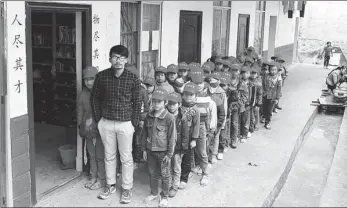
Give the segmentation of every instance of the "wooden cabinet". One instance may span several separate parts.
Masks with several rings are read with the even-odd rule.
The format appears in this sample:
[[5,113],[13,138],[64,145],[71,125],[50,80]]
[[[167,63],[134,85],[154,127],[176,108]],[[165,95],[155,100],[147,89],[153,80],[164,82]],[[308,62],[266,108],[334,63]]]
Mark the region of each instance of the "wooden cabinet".
[[44,122],[49,124],[65,126],[76,126],[76,37],[75,14],[71,13],[32,12],[32,46],[33,68],[34,90],[34,113],[35,121],[40,122]]

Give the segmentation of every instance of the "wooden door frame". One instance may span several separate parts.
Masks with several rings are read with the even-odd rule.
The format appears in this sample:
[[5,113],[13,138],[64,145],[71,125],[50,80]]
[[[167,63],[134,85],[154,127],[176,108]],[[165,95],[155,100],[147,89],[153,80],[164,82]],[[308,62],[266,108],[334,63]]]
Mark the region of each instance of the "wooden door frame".
[[[269,58],[273,56],[274,55],[275,55],[276,40],[277,28],[278,20],[278,16],[273,15],[269,17],[269,30],[268,43],[268,47],[267,58]],[[275,20],[274,26],[275,24],[275,29],[274,31],[271,27],[271,19]],[[273,36],[274,40],[270,40],[272,32],[274,32]]]
[[7,207],[7,196],[6,192],[7,188],[7,180],[6,167],[7,163],[6,160],[7,156],[6,145],[6,137],[7,133],[6,124],[7,123],[6,118],[6,104],[5,100],[7,93],[7,78],[6,67],[7,69],[6,62],[5,47],[6,27],[5,18],[6,20],[5,13],[5,6],[4,2],[0,2],[0,60],[0,207]]
[[241,17],[245,17],[247,18],[246,33],[246,48],[248,47],[249,43],[249,38],[250,22],[250,14],[239,14],[238,17],[238,25],[237,40],[237,49],[236,54],[239,54],[240,50],[239,52],[239,37],[240,32],[239,27],[239,21]]
[[26,4],[25,8],[26,12],[26,48],[27,82],[27,94],[28,106],[29,128],[29,144],[30,164],[31,186],[31,201],[34,206],[37,202],[36,187],[35,166],[36,168],[35,159],[35,147],[34,124],[34,105],[33,107],[34,99],[33,84],[32,49],[31,20],[31,12],[34,11],[62,12],[83,12],[84,16],[86,20],[83,35],[83,45],[85,46],[83,49],[84,65],[92,65],[92,9],[91,5],[84,5],[64,3],[37,2],[36,2],[25,2]]
[[[180,10],[179,21],[181,18],[182,14],[195,15],[199,16],[201,18],[198,18],[198,47],[198,62],[201,63],[201,54],[202,36],[202,28],[203,12],[199,11],[192,11],[184,10]],[[178,47],[178,62],[180,62],[180,47]],[[180,36],[181,24],[179,24],[179,40],[178,42],[180,46]]]

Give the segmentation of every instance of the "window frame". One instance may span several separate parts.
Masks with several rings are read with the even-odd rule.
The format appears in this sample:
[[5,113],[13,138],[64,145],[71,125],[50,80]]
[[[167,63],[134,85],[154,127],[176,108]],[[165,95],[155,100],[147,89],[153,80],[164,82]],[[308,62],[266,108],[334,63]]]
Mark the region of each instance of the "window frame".
[[163,1],[141,1],[140,13],[139,18],[140,16],[140,22],[139,35],[138,40],[139,38],[138,45],[139,52],[138,50],[138,59],[139,59],[138,63],[138,67],[140,75],[141,78],[142,74],[142,70],[143,72],[142,66],[142,62],[143,58],[142,53],[142,41],[141,37],[143,29],[143,17],[144,5],[158,5],[160,6],[159,13],[159,18],[160,16],[159,23],[159,41],[157,59],[157,66],[160,66],[161,62],[161,50],[162,30],[162,13],[163,5],[162,7]]
[[[231,14],[232,5],[232,1],[228,1],[229,5],[227,6],[217,6],[213,5],[213,24],[214,24],[215,12],[216,11],[221,11],[221,17],[223,18],[224,11],[225,12],[227,12],[227,19],[226,44],[225,48],[226,54],[222,54],[228,57],[229,53],[230,35]],[[223,21],[221,18],[221,21],[219,21],[220,30],[219,33],[220,34],[219,36],[221,37],[223,29],[222,26]],[[212,44],[211,49],[213,53],[213,44],[214,38],[212,33]],[[220,46],[219,50],[220,50],[221,46],[222,38],[220,38],[219,41],[219,46]],[[218,52],[222,53],[221,52],[221,51]],[[214,25],[213,26],[214,29]]]
[[261,51],[258,51],[259,55],[262,55],[263,53],[264,43],[264,31],[265,27],[266,9],[266,1],[257,1],[256,4],[256,15],[262,14],[261,18],[262,18],[260,23],[261,25],[260,31],[261,35],[261,40],[259,50]]

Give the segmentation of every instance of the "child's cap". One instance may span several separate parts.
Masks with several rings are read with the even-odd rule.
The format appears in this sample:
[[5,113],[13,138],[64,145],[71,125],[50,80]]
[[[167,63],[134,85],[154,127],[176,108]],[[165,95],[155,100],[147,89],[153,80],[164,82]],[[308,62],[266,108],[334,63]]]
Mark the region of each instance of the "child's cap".
[[184,87],[183,93],[184,92],[190,92],[195,94],[196,92],[197,94],[197,88],[195,83],[191,82],[187,83]]
[[227,59],[233,64],[237,63],[237,61],[236,57],[232,56],[231,56]]
[[174,85],[178,87],[183,87],[184,83],[184,82],[183,78],[178,78],[174,81]]
[[271,57],[271,60],[276,60],[278,56],[279,55],[275,55]]
[[86,67],[83,71],[83,79],[88,78],[94,78],[98,72],[98,69],[97,68],[93,66],[88,66],[90,67]]
[[201,67],[204,72],[206,72],[210,73],[212,70],[211,69],[211,65],[207,62],[206,62],[201,66],[203,67]]
[[230,72],[223,72],[222,75],[221,79],[223,77],[224,77],[228,79],[229,80],[231,80],[231,76],[232,77]]
[[196,84],[203,82],[203,78],[204,74],[203,70],[200,67],[196,66],[192,66],[190,71],[189,76],[193,83],[194,82]]
[[254,74],[259,73],[260,69],[259,71],[259,67],[255,66],[251,68],[251,73]]
[[249,72],[250,70],[248,66],[244,66],[241,68],[241,72]]
[[232,64],[230,60],[228,59],[224,59],[223,61],[223,65],[229,67],[227,68],[231,68]]
[[220,80],[220,84],[223,84],[228,85],[229,83],[229,79],[228,79],[225,77],[221,77]]
[[167,90],[166,90],[162,88],[158,88],[156,89],[155,89],[152,95],[152,99],[162,100],[166,101],[164,100],[167,100],[168,96],[168,94]]
[[181,95],[180,94],[176,92],[173,92],[169,94],[167,100],[170,101],[178,103],[181,103],[182,101]]
[[155,85],[155,81],[154,78],[153,78],[149,76],[148,76],[144,79],[143,83],[146,84],[153,86]]
[[275,62],[274,61],[270,61],[268,62],[267,63],[267,64],[269,67],[276,66]]
[[220,80],[221,74],[220,72],[215,72],[217,71],[213,72],[210,76],[210,81],[211,79],[212,78],[218,80]]
[[276,56],[278,57],[274,60],[277,62],[283,63],[286,61],[280,56]]
[[223,64],[223,61],[221,57],[216,57],[215,62],[215,64]]
[[253,52],[254,51],[254,47],[251,46],[247,48],[247,51]]
[[178,66],[174,64],[170,64],[167,68],[167,72],[165,73],[178,73]]
[[244,63],[245,62],[249,62],[253,64],[254,62],[254,61],[253,57],[247,56],[246,55]]
[[231,70],[234,71],[240,71],[241,70],[241,66],[238,64],[234,64],[231,66]]
[[155,73],[161,72],[166,74],[167,70],[165,67],[161,66],[160,66],[155,69]]
[[210,67],[211,71],[214,71],[215,67],[215,64],[213,62],[209,61],[205,63],[208,64]]
[[139,77],[139,69],[138,71],[136,67],[132,65],[129,65],[126,67],[128,71],[132,72],[134,74],[138,77]]
[[187,63],[186,62],[182,62],[178,64],[178,70],[189,70],[189,67]]

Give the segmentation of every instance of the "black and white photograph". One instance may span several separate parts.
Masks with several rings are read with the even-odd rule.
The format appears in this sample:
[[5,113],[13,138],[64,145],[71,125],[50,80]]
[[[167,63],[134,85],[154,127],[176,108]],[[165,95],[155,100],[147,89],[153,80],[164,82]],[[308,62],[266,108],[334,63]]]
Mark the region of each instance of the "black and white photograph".
[[150,1],[115,0],[103,1],[20,1],[0,0],[0,208],[11,207],[347,207],[347,87],[347,1],[266,0],[210,1]]

